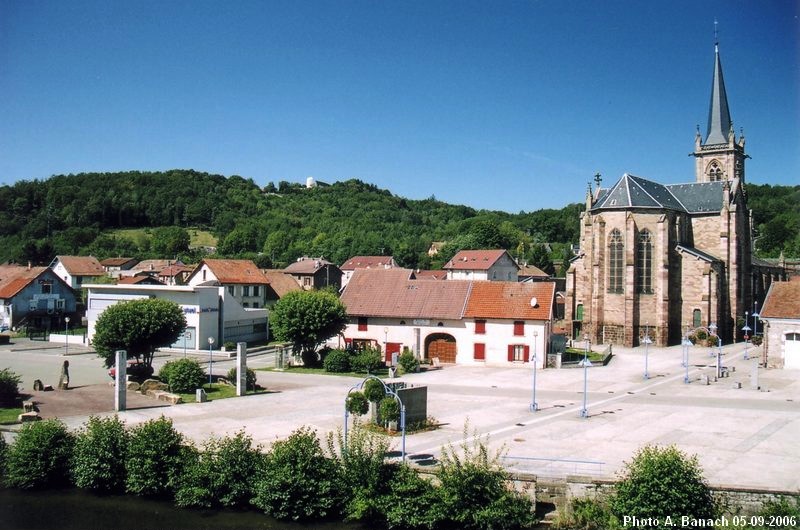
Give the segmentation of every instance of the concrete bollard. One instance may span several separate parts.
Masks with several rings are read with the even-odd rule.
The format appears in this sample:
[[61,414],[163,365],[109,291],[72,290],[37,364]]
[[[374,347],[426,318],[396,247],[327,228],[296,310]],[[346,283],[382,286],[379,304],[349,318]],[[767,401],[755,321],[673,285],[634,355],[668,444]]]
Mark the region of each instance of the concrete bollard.
[[236,396],[242,396],[246,395],[247,359],[247,346],[246,342],[239,342],[237,345],[237,371]]

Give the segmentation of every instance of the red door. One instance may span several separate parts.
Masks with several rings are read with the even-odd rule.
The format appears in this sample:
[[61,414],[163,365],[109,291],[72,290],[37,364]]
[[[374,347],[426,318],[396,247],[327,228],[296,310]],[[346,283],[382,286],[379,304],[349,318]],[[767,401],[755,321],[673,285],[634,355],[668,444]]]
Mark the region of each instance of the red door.
[[401,343],[393,343],[390,342],[386,343],[385,362],[391,362],[393,353],[400,353],[401,347]]

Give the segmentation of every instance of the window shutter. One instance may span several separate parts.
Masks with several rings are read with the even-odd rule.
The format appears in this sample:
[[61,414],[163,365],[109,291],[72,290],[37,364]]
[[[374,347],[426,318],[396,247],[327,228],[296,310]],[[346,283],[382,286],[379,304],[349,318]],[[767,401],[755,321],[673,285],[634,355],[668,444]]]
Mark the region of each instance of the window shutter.
[[514,329],[513,334],[516,336],[524,336],[524,321],[515,321],[514,324]]
[[483,343],[475,343],[474,346],[474,359],[477,360],[485,360],[485,344]]
[[529,362],[530,354],[529,356],[530,351],[530,347],[527,345],[525,345],[524,348],[524,356],[523,358],[524,362]]
[[509,362],[513,362],[514,358],[514,349],[513,345],[508,345],[508,360]]

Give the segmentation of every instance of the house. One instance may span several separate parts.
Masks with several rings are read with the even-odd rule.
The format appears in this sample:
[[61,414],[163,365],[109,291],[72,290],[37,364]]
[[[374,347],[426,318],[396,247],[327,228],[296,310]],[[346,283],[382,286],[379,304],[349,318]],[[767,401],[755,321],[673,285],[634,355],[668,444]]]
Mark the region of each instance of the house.
[[123,271],[129,270],[135,266],[138,262],[136,258],[120,257],[116,258],[108,258],[101,261],[100,262],[107,274],[112,277],[118,277],[120,272]]
[[84,282],[90,282],[106,275],[106,271],[97,259],[91,256],[56,256],[49,266],[54,270],[56,274],[74,289],[80,289]]
[[117,282],[117,284],[126,285],[165,285],[164,283],[153,277],[145,274],[144,275],[134,276],[125,276],[120,278]]
[[388,269],[398,267],[392,256],[356,256],[351,258],[340,267],[343,274],[342,281],[342,287],[344,287],[352,276],[355,270],[365,268],[379,268]]
[[480,280],[503,281],[517,281],[520,267],[506,250],[500,249],[496,250],[461,250],[449,261],[442,268],[448,272],[447,280]]
[[203,259],[186,280],[188,285],[215,285],[223,287],[227,296],[232,297],[244,308],[264,308],[266,299],[266,288],[270,282],[263,273],[251,260],[231,259]]
[[262,269],[262,271],[269,281],[269,285],[267,286],[266,305],[270,306],[279,300],[288,293],[293,291],[302,290],[301,286],[294,277],[286,273],[282,270],[276,269]]
[[441,270],[424,270],[418,269],[413,272],[413,276],[415,279],[426,280],[447,280],[447,271]]
[[800,281],[791,281],[787,282],[773,282],[768,292],[760,314],[760,319],[764,325],[764,338],[762,363],[769,367],[789,369],[800,369]]
[[341,288],[342,280],[342,271],[334,264],[322,258],[312,258],[303,256],[283,270],[284,272],[294,277],[305,290],[320,289],[327,287],[334,287],[337,291]]
[[163,268],[156,275],[160,282],[166,285],[184,285],[190,274],[195,269],[191,267],[179,263],[174,263]]
[[1,265],[0,270],[0,329],[14,329],[24,325],[41,329],[62,329],[65,324],[64,317],[72,315],[76,310],[76,301],[75,292],[65,280],[49,267],[29,267],[14,265]]
[[518,276],[518,281],[522,282],[535,281],[547,281],[553,279],[550,275],[533,265],[525,264],[520,269]]
[[536,358],[544,362],[550,338],[554,284],[546,282],[533,283],[477,281],[434,281],[413,279],[412,270],[396,268],[387,270],[371,269],[358,269],[342,292],[341,299],[351,320],[343,333],[344,344],[356,348],[367,346],[380,348],[389,361],[392,354],[407,348],[423,359],[437,358],[442,363],[477,364],[528,364],[532,358],[531,348],[542,355]]
[[601,187],[602,177],[596,174],[596,190],[589,185],[581,218],[580,248],[567,273],[565,317],[573,338],[588,335],[594,343],[637,346],[646,333],[659,346],[680,344],[686,330],[715,324],[723,341],[730,343],[738,332],[735,322],[758,303],[772,279],[785,277],[785,272],[753,259],[752,214],[747,202],[745,165],[747,158],[744,135],[735,135],[723,79],[719,48],[715,46],[708,125],[704,136],[698,129],[694,139],[694,179],[690,182],[666,185],[626,173],[609,188]]

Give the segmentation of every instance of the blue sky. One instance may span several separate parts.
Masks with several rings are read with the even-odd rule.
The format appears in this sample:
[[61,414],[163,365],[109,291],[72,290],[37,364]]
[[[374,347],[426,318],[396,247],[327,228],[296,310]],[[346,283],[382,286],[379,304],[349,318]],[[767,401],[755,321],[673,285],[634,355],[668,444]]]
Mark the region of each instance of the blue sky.
[[435,197],[448,202],[517,213],[582,201],[592,174],[602,172],[606,186],[627,172],[665,183],[692,181],[695,125],[705,131],[713,63],[714,19],[719,21],[720,49],[734,128],[744,127],[748,153],[747,180],[755,183],[800,184],[800,1],[529,1],[525,2],[413,1],[70,1],[0,0],[0,184],[86,171],[157,170],[183,168],[248,177],[262,185],[281,180],[303,182],[308,175],[327,182],[355,177],[409,198]]

